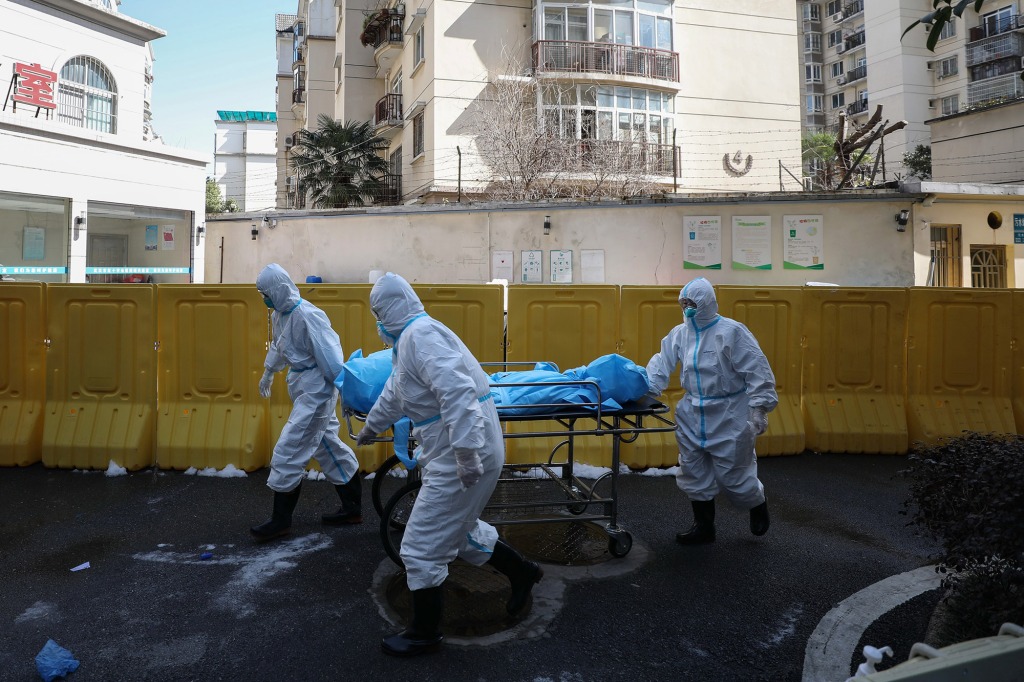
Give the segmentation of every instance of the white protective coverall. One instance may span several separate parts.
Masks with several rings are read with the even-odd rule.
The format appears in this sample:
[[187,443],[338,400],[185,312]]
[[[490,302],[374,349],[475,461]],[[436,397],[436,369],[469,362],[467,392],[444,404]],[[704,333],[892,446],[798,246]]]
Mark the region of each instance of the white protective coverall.
[[653,396],[660,395],[664,391],[675,368],[681,365],[681,384],[686,392],[676,405],[676,437],[680,450],[680,471],[676,482],[692,501],[713,501],[721,486],[734,506],[749,510],[765,501],[763,486],[758,479],[755,450],[756,429],[748,420],[751,409],[759,407],[769,413],[778,403],[774,375],[754,336],[742,323],[719,315],[714,288],[705,278],[698,278],[688,283],[680,292],[679,300],[690,299],[696,303],[696,314],[671,330],[662,341],[660,352],[653,356],[646,368]]
[[334,381],[343,369],[343,351],[340,340],[323,311],[300,297],[299,291],[286,271],[277,264],[270,264],[261,271],[256,280],[257,289],[270,298],[274,306],[272,317],[273,337],[265,361],[265,372],[275,373],[288,366],[287,385],[293,408],[274,448],[267,485],[276,492],[290,492],[300,485],[311,457],[315,457],[328,481],[336,485],[346,484],[358,472],[359,464],[354,452],[337,436],[341,425],[335,412],[338,396]]
[[[422,468],[422,484],[404,533],[400,554],[406,567],[409,590],[418,590],[442,585],[448,574],[448,564],[458,556],[477,566],[490,560],[498,535],[496,529],[479,518],[496,485],[504,462],[504,443],[497,410],[490,394],[489,378],[463,342],[447,326],[425,314],[423,305],[405,278],[389,272],[372,287],[369,304],[394,346],[393,370],[380,397],[366,417],[366,431],[376,434],[384,431],[404,415],[413,421],[413,434],[420,445],[418,463]],[[465,476],[470,484],[467,488],[459,476],[468,469],[476,472]]]

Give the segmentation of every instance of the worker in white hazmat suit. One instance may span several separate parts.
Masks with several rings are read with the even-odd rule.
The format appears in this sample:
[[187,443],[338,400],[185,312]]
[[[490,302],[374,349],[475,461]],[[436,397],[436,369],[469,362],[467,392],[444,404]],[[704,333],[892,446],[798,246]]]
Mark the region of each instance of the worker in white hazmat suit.
[[258,541],[270,540],[288,533],[307,465],[314,456],[328,481],[334,485],[342,505],[337,512],[322,515],[322,522],[331,525],[361,523],[361,481],[358,462],[352,450],[338,436],[340,424],[335,412],[338,396],[334,381],[343,370],[343,351],[339,338],[323,311],[300,297],[300,293],[286,271],[277,264],[269,264],[259,274],[255,283],[267,306],[272,309],[272,340],[264,363],[265,371],[259,383],[260,397],[270,398],[274,373],[288,367],[287,384],[293,408],[274,448],[267,485],[275,492],[271,520],[249,530]]
[[357,438],[357,445],[364,445],[405,415],[413,421],[413,434],[422,448],[417,462],[422,468],[422,483],[404,533],[400,549],[413,602],[412,622],[406,629],[381,641],[384,653],[405,657],[437,650],[441,644],[442,586],[448,574],[448,564],[458,556],[475,566],[489,563],[509,578],[512,594],[506,605],[508,612],[517,614],[528,602],[532,587],[544,575],[541,567],[498,538],[496,529],[479,518],[498,481],[504,461],[504,443],[497,410],[489,390],[489,378],[463,342],[450,329],[424,312],[423,305],[406,279],[389,272],[374,284],[369,300],[382,340],[393,347],[393,371]]
[[679,301],[684,313],[684,322],[672,329],[662,341],[660,352],[652,357],[646,368],[653,396],[661,395],[678,365],[682,386],[686,392],[676,405],[676,437],[680,452],[677,485],[689,496],[695,521],[687,532],[677,534],[677,541],[685,545],[711,543],[715,538],[715,497],[721,488],[736,507],[749,510],[751,533],[759,536],[768,531],[769,517],[763,485],[757,478],[755,441],[768,427],[767,415],[778,403],[774,375],[754,336],[743,324],[718,314],[718,305],[712,285],[703,277],[688,283],[680,292]]

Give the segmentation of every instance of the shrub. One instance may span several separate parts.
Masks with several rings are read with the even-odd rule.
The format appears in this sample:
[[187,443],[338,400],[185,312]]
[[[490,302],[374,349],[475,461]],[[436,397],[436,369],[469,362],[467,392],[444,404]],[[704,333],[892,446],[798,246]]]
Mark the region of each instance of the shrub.
[[945,634],[953,640],[933,643],[943,645],[963,640],[994,635],[1003,622],[1024,623],[1024,437],[1016,435],[987,435],[968,433],[917,450],[909,456],[909,468],[902,472],[909,480],[910,499],[904,503],[912,522],[942,543],[942,551],[938,561],[946,594],[944,605],[948,623]]

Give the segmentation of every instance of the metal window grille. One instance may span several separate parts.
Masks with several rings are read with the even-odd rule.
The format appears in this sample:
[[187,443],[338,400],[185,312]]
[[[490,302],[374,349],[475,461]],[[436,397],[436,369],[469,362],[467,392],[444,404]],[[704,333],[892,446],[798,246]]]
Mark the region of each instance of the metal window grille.
[[413,119],[413,149],[414,157],[417,157],[424,153],[424,116],[422,113],[417,115]]
[[931,248],[932,270],[931,285],[941,287],[962,287],[961,262],[961,226],[932,226],[931,230]]
[[1005,246],[999,245],[971,245],[971,268],[972,288],[1006,288],[1006,259]]
[[117,89],[113,78],[109,71],[99,60],[88,56],[77,56],[66,62],[60,71],[58,89],[58,117],[60,121],[72,125],[109,133],[116,133],[117,101]]

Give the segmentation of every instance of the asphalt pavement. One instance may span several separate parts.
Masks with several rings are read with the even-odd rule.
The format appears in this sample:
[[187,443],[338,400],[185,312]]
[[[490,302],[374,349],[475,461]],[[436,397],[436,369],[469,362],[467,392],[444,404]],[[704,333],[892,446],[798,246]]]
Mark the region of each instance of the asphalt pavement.
[[[521,625],[497,636],[452,639],[439,654],[404,661],[382,655],[378,641],[397,628],[381,596],[382,583],[397,570],[384,553],[366,485],[363,525],[328,529],[319,524],[320,513],[338,506],[333,489],[324,481],[306,481],[288,540],[254,545],[246,529],[268,517],[271,503],[265,470],[240,478],[214,478],[151,470],[119,476],[32,467],[0,469],[0,680],[38,680],[33,659],[49,638],[71,651],[81,664],[70,681],[167,680],[451,680],[537,682],[593,682],[621,680],[760,680],[804,682],[808,646],[820,624],[851,597],[883,581],[930,564],[934,544],[916,535],[901,512],[907,485],[895,474],[906,465],[905,457],[809,454],[760,459],[760,474],[768,495],[773,526],[763,538],[751,536],[746,515],[719,499],[716,543],[684,549],[673,538],[690,523],[689,505],[671,477],[622,475],[618,494],[621,525],[632,533],[635,545],[629,555],[587,567],[550,566],[530,614]],[[898,663],[922,637],[938,591],[930,590],[859,625],[851,617],[825,636],[895,648]],[[847,677],[862,659],[846,646],[828,650]]]

